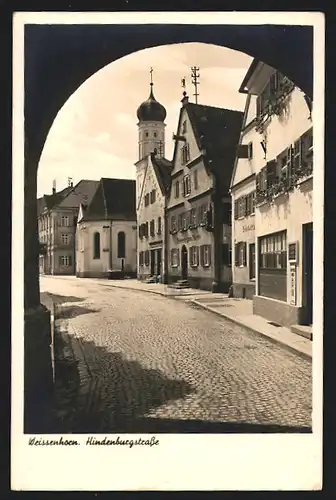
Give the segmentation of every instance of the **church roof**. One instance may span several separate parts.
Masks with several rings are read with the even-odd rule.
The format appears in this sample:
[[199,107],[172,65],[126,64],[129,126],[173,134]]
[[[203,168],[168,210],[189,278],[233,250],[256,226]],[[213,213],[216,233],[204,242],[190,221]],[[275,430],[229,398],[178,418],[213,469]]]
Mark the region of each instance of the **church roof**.
[[120,179],[102,178],[99,182],[94,195],[91,201],[86,208],[82,206],[83,210],[83,221],[94,220],[108,219],[121,220],[136,220],[136,184],[135,180]]
[[166,115],[166,110],[163,105],[160,104],[155,98],[153,92],[153,85],[151,82],[151,86],[149,98],[140,105],[137,110],[137,117],[140,122],[149,121],[153,121],[164,122]]
[[151,153],[151,159],[152,163],[155,173],[157,179],[160,186],[161,191],[165,194],[169,192],[171,181],[171,174],[173,166],[172,162],[165,158],[160,158],[156,157],[154,153]]

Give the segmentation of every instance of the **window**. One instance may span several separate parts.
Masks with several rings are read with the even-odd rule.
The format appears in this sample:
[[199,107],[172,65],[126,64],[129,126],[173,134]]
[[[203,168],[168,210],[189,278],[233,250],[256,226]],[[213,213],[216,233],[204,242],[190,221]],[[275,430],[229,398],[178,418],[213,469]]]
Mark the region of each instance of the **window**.
[[196,170],[195,169],[193,174],[194,180],[194,189],[197,190],[198,188],[198,171]]
[[72,265],[72,255],[67,255],[65,256],[60,256],[59,259],[59,265],[62,266],[67,267],[71,267]]
[[69,237],[70,235],[66,233],[62,233],[64,234],[61,234],[61,238],[62,244],[66,244],[65,245],[69,244],[69,239],[70,239]]
[[145,133],[146,138],[147,137],[148,137],[149,134],[147,130]]
[[125,258],[125,232],[121,231],[122,232],[118,232],[118,243],[117,241],[118,250],[117,254],[118,258]]
[[179,196],[179,181],[176,181],[175,184],[175,198],[178,198]]
[[187,121],[185,120],[182,124],[182,128],[181,133],[184,134],[187,132]]
[[152,190],[150,194],[150,202],[151,204],[155,203],[156,197],[156,191],[154,190]]
[[93,236],[93,259],[100,259],[100,234],[99,232],[95,232]]
[[204,267],[209,267],[211,264],[211,245],[202,245],[200,248],[200,257],[201,265]]
[[61,226],[64,227],[68,227],[69,225],[69,216],[61,216]]
[[273,234],[260,238],[260,269],[276,269],[286,271],[287,267],[287,250],[286,231],[281,232]]
[[199,254],[199,249],[197,246],[193,246],[189,248],[189,258],[191,267],[196,267],[198,266]]
[[182,230],[183,228],[183,215],[181,212],[178,216],[178,220],[177,227],[178,230]]
[[255,278],[255,267],[256,263],[255,258],[255,245],[254,243],[249,245],[249,276],[250,280],[256,279]]
[[142,250],[139,254],[139,265],[142,266],[143,266],[144,262],[144,253]]
[[190,175],[186,175],[183,179],[183,196],[188,196],[191,192],[191,184]]
[[157,136],[157,132],[154,132],[154,136],[156,139]]
[[145,257],[145,266],[147,266],[148,268],[149,264],[149,250],[146,250],[144,255]]
[[148,237],[149,233],[149,226],[147,221],[144,225],[144,233],[145,237]]
[[183,145],[181,149],[181,162],[182,164],[186,164],[190,159],[190,154],[189,143],[188,145],[187,143]]
[[171,267],[178,267],[179,265],[179,250],[180,249],[174,248],[172,249],[171,250]]
[[172,217],[171,215],[170,229],[171,233],[175,233],[177,230],[177,220],[175,215],[173,215]]
[[197,213],[195,208],[192,208],[190,212],[190,224],[192,227],[196,227],[197,225]]
[[246,266],[246,242],[238,242],[235,246],[235,266],[237,267]]
[[203,205],[199,205],[197,209],[197,215],[198,223],[200,226],[204,226],[206,224],[207,218],[207,205],[205,204],[201,204]]
[[145,206],[148,206],[149,204],[149,200],[150,200],[149,196],[150,196],[148,192],[145,196]]
[[162,230],[161,223],[161,217],[158,217],[158,221],[157,226],[158,226],[157,233],[160,234],[161,234]]
[[152,220],[150,222],[150,235],[153,236],[155,235],[155,222],[156,221]]

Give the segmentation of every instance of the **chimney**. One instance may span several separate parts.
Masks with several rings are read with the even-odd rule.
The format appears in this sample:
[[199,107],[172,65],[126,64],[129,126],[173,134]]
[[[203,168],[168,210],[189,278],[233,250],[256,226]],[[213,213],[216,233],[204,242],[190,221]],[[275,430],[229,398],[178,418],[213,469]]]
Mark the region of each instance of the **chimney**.
[[188,105],[189,100],[189,96],[188,98],[186,91],[183,92],[183,97],[181,101],[181,102],[184,107],[187,103]]

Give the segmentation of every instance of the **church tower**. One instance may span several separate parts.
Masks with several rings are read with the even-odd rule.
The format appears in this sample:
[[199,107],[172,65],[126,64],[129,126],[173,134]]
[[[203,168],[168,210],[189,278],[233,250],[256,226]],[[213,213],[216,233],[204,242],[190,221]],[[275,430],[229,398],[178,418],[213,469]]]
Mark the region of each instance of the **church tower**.
[[151,67],[150,74],[150,94],[148,99],[141,104],[137,110],[139,141],[139,156],[138,160],[141,160],[150,154],[156,152],[157,157],[164,157],[165,153],[165,125],[164,121],[166,117],[166,110],[155,98],[153,92],[153,83],[152,76],[153,70]]

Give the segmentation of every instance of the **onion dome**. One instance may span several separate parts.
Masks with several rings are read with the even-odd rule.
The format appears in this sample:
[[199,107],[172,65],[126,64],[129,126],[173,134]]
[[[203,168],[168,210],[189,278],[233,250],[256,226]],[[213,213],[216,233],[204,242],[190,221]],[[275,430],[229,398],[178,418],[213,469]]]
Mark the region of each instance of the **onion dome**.
[[149,98],[140,105],[137,110],[137,116],[140,122],[151,121],[164,122],[166,115],[166,110],[155,98],[153,92],[153,83],[150,84],[151,88]]

